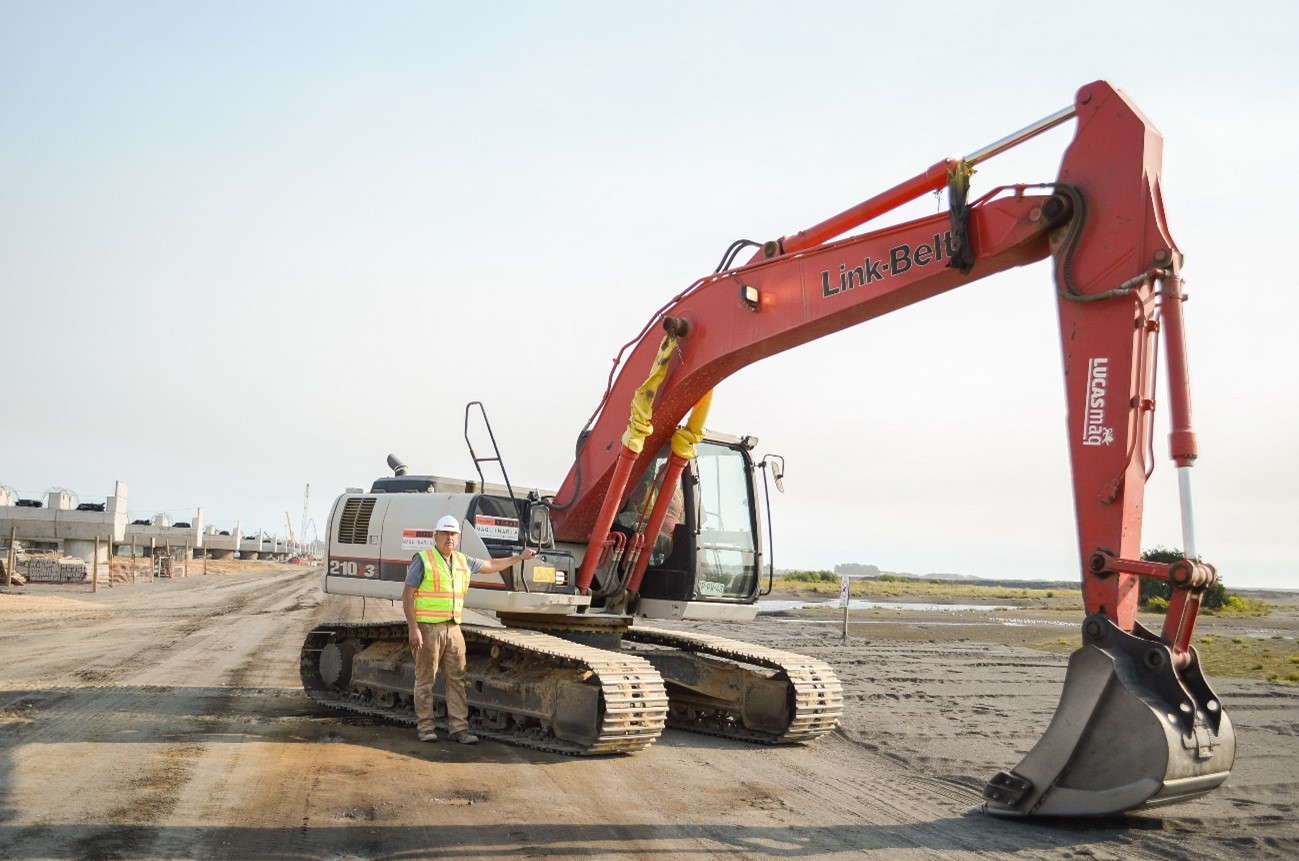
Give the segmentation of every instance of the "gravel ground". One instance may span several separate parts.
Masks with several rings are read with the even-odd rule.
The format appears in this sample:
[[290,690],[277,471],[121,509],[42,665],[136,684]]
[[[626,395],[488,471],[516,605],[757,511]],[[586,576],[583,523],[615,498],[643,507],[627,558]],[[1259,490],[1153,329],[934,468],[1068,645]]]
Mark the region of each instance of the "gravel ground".
[[[1299,687],[1258,681],[1212,679],[1237,727],[1238,759],[1228,782],[1205,798],[1177,806],[1101,820],[1052,822],[995,819],[972,811],[990,774],[1015,765],[1043,732],[1059,696],[1067,656],[1029,649],[1024,644],[1076,633],[1081,619],[1048,610],[855,610],[845,639],[837,612],[797,611],[762,615],[751,625],[685,626],[821,657],[836,668],[847,698],[841,728],[809,744],[771,749],[669,730],[651,748],[631,756],[574,759],[500,745],[420,744],[409,729],[326,713],[301,694],[296,656],[305,632],[322,621],[398,619],[400,607],[320,594],[318,570],[266,563],[216,566],[208,575],[106,588],[31,586],[0,597],[0,859],[148,859],[193,858],[358,859],[579,857],[629,859],[1282,859],[1298,859]],[[1265,624],[1292,637],[1298,625],[1292,615]],[[1202,629],[1231,630],[1260,622],[1206,621]]]

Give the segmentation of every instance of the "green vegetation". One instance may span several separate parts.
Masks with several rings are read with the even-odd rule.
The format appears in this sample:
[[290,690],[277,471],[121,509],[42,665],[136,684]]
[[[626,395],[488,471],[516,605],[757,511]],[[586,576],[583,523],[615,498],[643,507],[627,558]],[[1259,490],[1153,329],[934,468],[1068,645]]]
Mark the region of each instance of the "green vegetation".
[[[850,581],[850,594],[855,598],[884,601],[913,601],[923,603],[973,603],[1008,604],[1082,612],[1081,593],[1062,593],[1057,589],[937,582],[890,574],[882,574],[872,578],[855,578]],[[840,590],[840,576],[829,571],[792,571],[775,578],[774,590],[838,595]]]
[[[1054,589],[941,582],[882,572],[876,576],[851,579],[850,594],[859,598],[886,600],[912,600],[938,603],[963,599],[971,601],[1008,602],[1050,609],[1083,609],[1081,591],[1059,593]],[[1200,609],[1201,614],[1231,617],[1257,617],[1269,615],[1270,609],[1263,601],[1243,598],[1227,591],[1220,578],[1204,595]],[[839,592],[840,575],[831,571],[800,571],[786,572],[775,579],[775,588],[808,592]],[[1169,582],[1143,576],[1139,582],[1140,610],[1152,613],[1162,613],[1168,609],[1171,590]],[[1142,560],[1168,563],[1184,558],[1181,550],[1156,547],[1142,553]],[[859,568],[878,571],[874,566],[839,566],[840,569]]]
[[[910,601],[920,603],[974,603],[1003,604],[1080,614],[1084,610],[1081,592],[1042,588],[940,582],[883,573],[876,577],[851,579],[849,588],[853,597],[881,601]],[[1278,637],[1264,639],[1235,635],[1203,635],[1196,638],[1195,647],[1204,671],[1211,678],[1247,678],[1285,684],[1299,684],[1299,642]],[[839,575],[829,571],[794,571],[775,578],[775,590],[819,594],[839,594]],[[1224,617],[1266,616],[1271,608],[1262,601],[1242,598],[1215,587],[1212,607],[1208,598],[1202,607],[1202,614]],[[1081,646],[1081,634],[1025,643],[1029,647],[1057,653],[1070,653]],[[1142,611],[1160,613],[1167,609],[1167,597],[1155,594],[1146,599],[1147,582],[1168,590],[1168,583],[1141,577],[1143,593]],[[1142,556],[1156,562],[1182,558],[1179,552],[1158,548]],[[1146,625],[1158,629],[1160,622],[1145,620]]]
[[[1259,639],[1236,636],[1229,639],[1210,635],[1198,637],[1194,645],[1203,670],[1211,678],[1236,678],[1260,680],[1286,684],[1299,684],[1299,642],[1282,638]],[[1081,646],[1081,636],[1027,643],[1027,647],[1055,653],[1070,653]]]
[[1210,644],[1202,644],[1197,647],[1202,667],[1209,676],[1247,678],[1292,684],[1299,683],[1299,674],[1295,666],[1299,661],[1299,644],[1292,640],[1274,639],[1249,639],[1239,642],[1218,640]]
[[784,574],[775,581],[777,585],[785,582],[796,583],[839,583],[838,576],[828,571],[792,571]]

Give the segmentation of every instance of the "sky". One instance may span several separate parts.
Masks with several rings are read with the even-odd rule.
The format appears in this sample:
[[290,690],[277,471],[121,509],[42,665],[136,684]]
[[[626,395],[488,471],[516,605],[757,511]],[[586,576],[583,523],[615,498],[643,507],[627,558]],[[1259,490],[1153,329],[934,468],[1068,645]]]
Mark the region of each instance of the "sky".
[[[1299,12],[1291,3],[1097,2],[1070,16],[1035,3],[657,2],[77,2],[0,0],[0,289],[3,335],[0,483],[31,499],[60,487],[97,503],[125,482],[132,519],[157,515],[285,536],[289,527],[323,539],[332,501],[348,487],[368,487],[394,452],[419,473],[474,477],[465,441],[465,403],[483,402],[512,484],[556,489],[569,469],[575,440],[602,395],[615,354],[669,298],[714,268],[733,239],[770,239],[806,228],[949,157],[971,152],[1070,104],[1078,87],[1102,78],[1125,92],[1164,135],[1163,190],[1171,231],[1183,254],[1193,409],[1201,456],[1193,471],[1196,547],[1230,587],[1299,588],[1299,469],[1296,276],[1280,256],[1292,231],[1291,164],[1299,146],[1298,62],[1291,43]],[[709,428],[759,437],[757,452],[786,458],[785,493],[773,497],[775,567],[819,569],[853,561],[900,572],[1059,580],[1078,579],[1054,284],[1044,262],[968,286],[749,366],[717,386]],[[1074,129],[1070,123],[982,166],[973,188],[1052,180]],[[1183,547],[1176,487],[1160,413],[1141,546]],[[946,202],[927,196],[872,226],[940,211]]]

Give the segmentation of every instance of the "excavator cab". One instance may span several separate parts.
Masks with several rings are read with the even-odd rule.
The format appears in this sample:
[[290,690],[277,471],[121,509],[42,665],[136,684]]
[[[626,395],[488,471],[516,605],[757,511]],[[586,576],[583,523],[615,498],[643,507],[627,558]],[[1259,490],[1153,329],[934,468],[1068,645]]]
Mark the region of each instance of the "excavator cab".
[[[756,471],[749,447],[751,439],[710,433],[697,447],[697,455],[687,465],[668,507],[668,514],[656,536],[646,538],[650,558],[640,589],[636,615],[649,618],[698,618],[701,613],[710,618],[751,618],[755,614],[762,554],[754,476]],[[660,453],[629,496],[616,521],[619,527],[634,531],[652,507],[668,457],[667,449]]]

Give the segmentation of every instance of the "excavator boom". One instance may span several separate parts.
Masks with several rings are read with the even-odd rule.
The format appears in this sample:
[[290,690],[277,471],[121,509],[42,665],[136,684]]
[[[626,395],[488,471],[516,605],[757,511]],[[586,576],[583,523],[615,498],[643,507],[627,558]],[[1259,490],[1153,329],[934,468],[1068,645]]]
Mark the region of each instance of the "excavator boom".
[[[636,474],[666,443],[685,414],[722,379],[756,361],[959,287],[977,278],[1046,258],[1050,252],[1042,210],[1052,196],[1015,193],[982,202],[969,213],[969,234],[979,253],[977,274],[965,275],[948,265],[954,249],[949,215],[936,215],[793,254],[760,261],[696,282],[660,315],[683,326],[687,333],[679,339],[668,379],[654,404],[654,427],[632,472]],[[558,538],[578,541],[589,535],[606,492],[626,422],[626,414],[606,408],[596,416],[573,467],[556,496],[555,527]],[[656,334],[650,331],[632,350],[623,367],[630,369],[650,367],[660,346]],[[639,381],[631,370],[617,377],[605,402],[626,405]]]
[[[1074,105],[977,154],[985,158],[1070,118],[1077,119],[1077,130],[1054,183],[998,189],[967,205],[965,198],[974,158],[948,159],[896,187],[800,233],[767,243],[755,260],[695,282],[658,313],[668,334],[660,340],[648,324],[583,434],[578,457],[555,499],[554,528],[561,539],[590,542],[578,586],[588,586],[598,562],[608,555],[610,518],[626,498],[628,477],[642,475],[688,411],[728,375],[760,359],[1011,268],[1050,257],[1054,262],[1079,550],[1078,565],[1087,615],[1081,650],[1073,656],[1057,716],[1037,747],[1016,769],[996,775],[985,791],[988,812],[1004,815],[1104,814],[1201,795],[1224,781],[1234,759],[1234,730],[1202,674],[1190,640],[1201,597],[1216,573],[1197,558],[1189,510],[1189,469],[1197,456],[1190,407],[1180,271],[1182,255],[1169,234],[1161,192],[1162,137],[1123,94],[1099,80],[1078,90]],[[1170,446],[1181,484],[1187,559],[1163,567],[1139,560],[1145,482],[1151,473],[1156,358],[1161,330],[1169,369]],[[840,239],[833,238],[944,183],[951,189],[952,212]],[[1161,635],[1147,633],[1135,620],[1141,576],[1167,578],[1174,597]],[[636,388],[640,369],[655,366],[652,388]],[[634,408],[631,425],[616,408],[638,400],[653,404]]]

